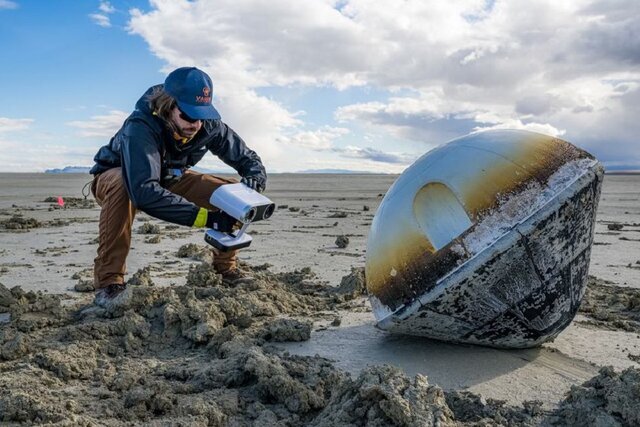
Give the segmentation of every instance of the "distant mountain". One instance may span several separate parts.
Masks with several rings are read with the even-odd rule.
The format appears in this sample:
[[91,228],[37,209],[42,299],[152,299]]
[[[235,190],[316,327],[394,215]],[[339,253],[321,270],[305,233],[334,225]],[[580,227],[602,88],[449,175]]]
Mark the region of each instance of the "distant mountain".
[[384,174],[384,173],[364,171],[360,171],[340,169],[309,169],[307,170],[299,171],[294,173],[309,174]]
[[[44,171],[46,173],[58,174],[65,173],[89,173],[91,167],[77,166],[67,166],[63,168],[48,169]],[[192,169],[198,172],[203,173],[207,173],[228,174],[232,172],[227,171],[214,170],[202,168],[194,167]]]
[[[385,174],[378,172],[361,171],[341,169],[310,169],[292,173],[307,174]],[[45,173],[57,174],[66,173],[89,173],[91,167],[79,166],[67,166],[63,168],[47,169]],[[202,173],[220,174],[223,175],[234,174],[233,170],[219,170],[197,167],[193,167],[192,170]]]
[[606,170],[605,173],[607,175],[640,175],[640,170]]
[[88,174],[91,167],[79,166],[67,166],[61,169],[55,168],[57,169],[49,169],[45,170],[45,173],[59,174],[64,173],[83,173]]
[[205,174],[215,174],[224,175],[235,174],[235,173],[232,169],[222,170],[213,169],[198,167],[199,166],[195,166],[190,169],[194,171]]

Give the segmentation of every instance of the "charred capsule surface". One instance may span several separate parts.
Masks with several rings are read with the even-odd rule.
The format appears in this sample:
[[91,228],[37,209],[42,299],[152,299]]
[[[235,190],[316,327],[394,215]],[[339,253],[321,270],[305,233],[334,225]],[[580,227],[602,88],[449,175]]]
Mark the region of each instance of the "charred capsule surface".
[[367,245],[366,277],[367,287],[378,324],[382,329],[457,342],[466,342],[501,347],[527,347],[537,345],[555,336],[571,322],[584,293],[597,206],[604,169],[590,154],[561,139],[521,130],[500,130],[473,134],[452,141],[424,155],[403,173],[386,194],[374,218]]

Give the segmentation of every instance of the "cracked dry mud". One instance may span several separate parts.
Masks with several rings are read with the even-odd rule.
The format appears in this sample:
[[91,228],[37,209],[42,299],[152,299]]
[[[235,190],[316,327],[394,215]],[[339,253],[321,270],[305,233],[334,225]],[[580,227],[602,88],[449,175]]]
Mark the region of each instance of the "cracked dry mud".
[[18,214],[14,214],[11,218],[4,220],[0,221],[0,227],[9,230],[27,230],[43,226],[41,222],[33,218],[23,216]]
[[337,313],[359,308],[365,283],[362,269],[353,269],[337,289],[319,284],[310,269],[274,274],[265,266],[246,267],[257,280],[234,287],[226,287],[208,265],[202,264],[189,270],[186,286],[152,287],[147,270],[141,270],[137,286],[130,286],[115,303],[104,309],[85,304],[64,305],[61,296],[0,287],[0,312],[9,312],[10,321],[0,326],[0,422],[55,423],[66,425],[119,425],[137,423],[159,425],[268,426],[341,426],[518,425],[580,425],[604,423],[600,425],[637,425],[640,421],[640,399],[636,391],[640,383],[640,370],[630,368],[619,374],[607,368],[582,386],[574,387],[556,411],[544,411],[538,402],[525,402],[517,408],[467,392],[446,392],[420,375],[410,378],[393,366],[371,366],[354,379],[324,358],[295,356],[278,352],[269,342],[309,340],[313,319],[334,319]]
[[589,282],[579,310],[581,314],[587,316],[588,320],[579,322],[585,326],[609,330],[618,330],[640,333],[640,289],[617,286],[613,283],[589,275]]
[[[64,203],[64,208],[79,209],[91,209],[96,207],[96,202],[92,199],[83,197],[79,197],[63,196],[62,199]],[[52,208],[62,208],[58,204],[58,197],[54,196],[49,196],[42,201],[45,203],[53,203]]]

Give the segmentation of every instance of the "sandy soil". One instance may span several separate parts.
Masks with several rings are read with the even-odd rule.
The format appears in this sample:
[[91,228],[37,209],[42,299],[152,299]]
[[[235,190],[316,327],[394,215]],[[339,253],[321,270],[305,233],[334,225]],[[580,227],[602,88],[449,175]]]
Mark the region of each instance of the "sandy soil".
[[[91,269],[96,247],[98,206],[80,196],[85,175],[0,175],[0,377],[0,420],[7,422],[48,422],[75,425],[140,423],[214,425],[633,425],[640,423],[640,397],[638,393],[640,350],[640,177],[606,176],[598,218],[588,291],[576,321],[554,341],[536,349],[511,351],[448,344],[412,337],[390,335],[374,328],[373,317],[362,289],[367,230],[377,207],[394,176],[367,176],[276,175],[271,179],[268,194],[280,207],[272,219],[250,227],[255,243],[242,253],[243,266],[257,278],[254,282],[229,289],[208,267],[211,257],[201,231],[176,227],[141,214],[137,218],[129,266],[131,287],[114,306],[99,310],[91,305]],[[65,208],[57,206],[57,196],[65,197]]]

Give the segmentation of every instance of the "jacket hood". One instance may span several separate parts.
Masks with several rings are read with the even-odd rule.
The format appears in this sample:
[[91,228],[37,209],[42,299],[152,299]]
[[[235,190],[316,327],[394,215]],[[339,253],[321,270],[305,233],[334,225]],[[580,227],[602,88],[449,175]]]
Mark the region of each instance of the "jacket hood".
[[150,114],[151,116],[152,112],[150,108],[148,102],[148,98],[157,88],[161,88],[164,86],[161,84],[150,87],[145,93],[144,93],[136,103],[135,109],[143,113]]

